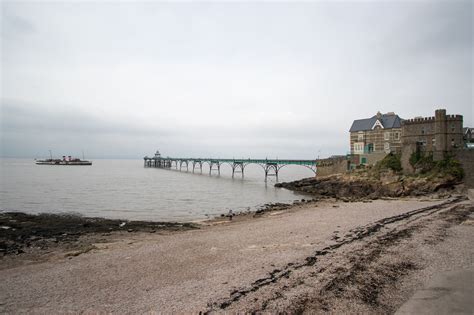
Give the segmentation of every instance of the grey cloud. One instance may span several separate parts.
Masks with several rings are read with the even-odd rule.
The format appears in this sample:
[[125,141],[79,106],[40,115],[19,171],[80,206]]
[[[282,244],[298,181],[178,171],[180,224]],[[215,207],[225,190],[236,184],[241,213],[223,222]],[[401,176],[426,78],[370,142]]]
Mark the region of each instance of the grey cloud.
[[33,33],[37,30],[36,29],[33,23],[27,19],[21,17],[12,13],[10,13],[6,6],[2,5],[3,10],[1,22],[2,30],[1,32],[3,40],[7,39],[14,39],[14,38]]
[[451,113],[464,114],[466,126],[474,123],[472,104],[472,2],[404,1],[378,2],[248,3],[77,2],[59,3],[6,2],[2,15],[3,36],[8,37],[2,48],[2,154],[29,156],[52,149],[65,151],[83,148],[95,156],[139,157],[158,148],[169,155],[274,156],[296,158],[312,157],[321,150],[323,155],[344,154],[348,149],[348,129],[353,119],[372,116],[378,110],[396,112],[405,118],[421,115],[432,115],[435,107],[444,106]]
[[428,54],[432,54],[447,50],[455,54],[459,52],[472,52],[472,46],[473,30],[472,26],[473,12],[473,1],[454,1],[452,2],[446,2],[432,8],[420,8],[419,16],[414,16],[413,19],[421,17],[421,24],[418,29],[414,29],[410,32],[406,30],[407,36],[413,36],[412,43],[416,50]]
[[[63,152],[78,150],[77,146],[84,148],[94,157],[118,156],[123,157],[139,157],[143,154],[151,154],[154,149],[158,147],[169,154],[191,156],[201,156],[217,154],[224,156],[264,156],[269,155],[285,158],[305,157],[312,158],[317,149],[325,145],[326,154],[330,153],[329,148],[335,148],[334,143],[338,142],[338,135],[310,125],[273,127],[269,125],[238,130],[229,126],[218,129],[198,126],[191,129],[171,127],[161,128],[157,126],[150,127],[140,126],[138,122],[109,121],[76,110],[72,112],[58,107],[52,110],[45,105],[6,100],[2,100],[1,106],[2,136],[2,152],[3,156],[22,155],[45,155],[48,149]],[[326,140],[316,140],[318,135],[324,135]],[[125,148],[119,143],[126,143]]]
[[58,106],[52,109],[38,104],[28,103],[28,104],[10,100],[1,100],[2,128],[3,132],[18,131],[25,133],[33,132],[46,133],[75,133],[80,134],[86,133],[91,135],[98,134],[105,134],[120,135],[124,134],[135,135],[141,135],[149,133],[154,133],[155,135],[166,136],[170,135],[168,131],[155,127],[140,126],[140,124],[128,121],[116,122],[94,116],[86,112],[81,112],[77,110],[68,110],[67,106]]
[[446,58],[447,54],[452,58],[458,58],[460,54],[471,58],[472,54],[473,27],[472,23],[473,19],[473,5],[472,1],[449,1],[444,2],[434,1],[432,2],[412,2],[402,3],[401,6],[406,6],[407,13],[400,18],[395,24],[390,25],[387,34],[382,43],[380,51],[388,57],[417,63],[424,62],[419,58]]

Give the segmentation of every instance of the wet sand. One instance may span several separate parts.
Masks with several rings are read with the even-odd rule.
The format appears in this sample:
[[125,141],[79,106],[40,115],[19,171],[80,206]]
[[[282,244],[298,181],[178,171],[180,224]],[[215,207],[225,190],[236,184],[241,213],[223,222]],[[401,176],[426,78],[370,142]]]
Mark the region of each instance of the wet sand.
[[445,200],[377,200],[370,202],[322,202],[296,205],[285,210],[238,216],[231,221],[226,218],[202,223],[200,229],[172,232],[167,231],[123,233],[106,235],[89,250],[77,255],[68,255],[67,249],[58,247],[37,259],[28,260],[24,254],[5,256],[0,263],[0,311],[8,313],[109,312],[115,313],[172,312],[268,312],[285,311],[293,313],[300,312],[372,313],[393,312],[440,270],[461,269],[472,266],[474,254],[473,204],[465,199],[452,198]]

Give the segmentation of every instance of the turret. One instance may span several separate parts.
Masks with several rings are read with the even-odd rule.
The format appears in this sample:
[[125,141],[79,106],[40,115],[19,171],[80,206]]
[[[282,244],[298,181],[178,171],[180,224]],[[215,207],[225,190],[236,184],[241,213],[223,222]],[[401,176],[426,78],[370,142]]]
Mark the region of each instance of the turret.
[[447,144],[448,144],[447,137],[447,124],[446,109],[439,109],[435,111],[435,121],[434,128],[435,144],[434,149],[433,156],[435,160],[439,160],[443,159],[448,149]]

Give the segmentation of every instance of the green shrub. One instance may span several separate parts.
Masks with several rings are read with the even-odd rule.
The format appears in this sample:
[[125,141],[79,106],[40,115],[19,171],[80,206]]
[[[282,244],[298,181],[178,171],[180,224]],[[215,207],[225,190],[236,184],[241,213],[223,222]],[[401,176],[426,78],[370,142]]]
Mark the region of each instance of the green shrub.
[[464,171],[459,161],[457,160],[452,156],[448,156],[444,159],[436,162],[434,168],[439,174],[444,175],[449,175],[454,177],[456,179],[461,181],[464,176]]
[[454,177],[455,179],[460,180],[464,177],[464,171],[460,163],[452,156],[447,156],[442,160],[438,161],[434,161],[432,154],[425,155],[424,153],[413,153],[410,157],[410,162],[415,169],[421,174],[424,174],[430,176],[439,176],[443,177],[449,175]]
[[402,169],[400,157],[402,157],[398,154],[396,154],[390,153],[380,161],[376,163],[375,167],[378,171],[387,170],[389,169],[399,173]]
[[432,171],[436,164],[433,159],[433,158],[432,154],[425,155],[423,152],[419,153],[417,162],[413,165],[415,169],[419,171],[421,174],[425,174],[430,172],[431,171]]

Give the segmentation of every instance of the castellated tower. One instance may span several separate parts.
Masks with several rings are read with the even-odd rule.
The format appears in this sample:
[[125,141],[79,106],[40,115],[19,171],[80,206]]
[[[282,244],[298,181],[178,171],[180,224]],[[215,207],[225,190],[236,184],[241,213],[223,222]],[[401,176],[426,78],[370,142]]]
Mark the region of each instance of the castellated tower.
[[418,117],[411,119],[404,120],[402,123],[402,165],[405,170],[409,170],[411,167],[409,160],[412,153],[418,151],[433,155],[433,160],[441,160],[445,158],[447,154],[453,154],[463,148],[463,115],[452,115],[446,114],[446,109],[437,109],[434,117]]
[[463,136],[462,132],[463,124],[463,115],[447,115],[445,109],[439,109],[435,111],[434,132],[434,139],[433,156],[434,160],[440,160],[444,158],[446,154],[461,149],[463,145]]
[[435,124],[434,122],[435,143],[433,152],[433,156],[434,160],[439,160],[443,159],[448,148],[447,143],[447,118],[445,109],[439,109],[435,111]]

